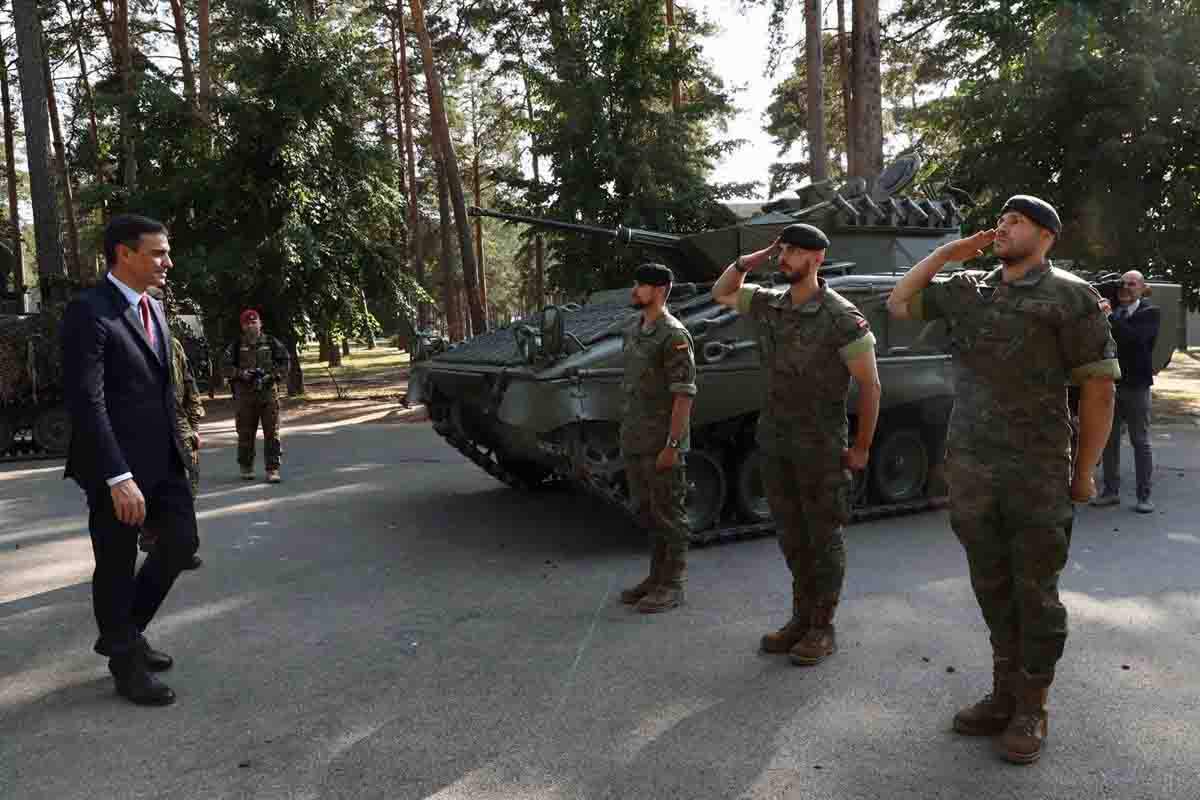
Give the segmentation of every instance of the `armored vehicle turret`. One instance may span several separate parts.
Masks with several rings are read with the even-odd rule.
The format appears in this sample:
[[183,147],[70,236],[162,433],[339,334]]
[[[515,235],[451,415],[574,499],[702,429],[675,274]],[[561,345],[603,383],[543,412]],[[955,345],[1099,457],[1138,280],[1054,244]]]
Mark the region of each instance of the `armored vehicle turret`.
[[[883,390],[880,416],[867,472],[858,475],[852,500],[858,517],[922,509],[939,501],[944,491],[939,475],[953,391],[944,324],[891,320],[884,300],[903,272],[939,245],[960,236],[962,197],[915,198],[900,193],[917,169],[909,159],[893,166],[873,183],[855,179],[836,189],[827,184],[802,189],[796,198],[770,203],[758,214],[734,226],[687,236],[623,228],[609,229],[475,209],[471,212],[578,235],[598,236],[642,248],[647,258],[670,264],[678,277],[668,302],[672,313],[688,327],[695,341],[699,391],[693,410],[687,510],[695,542],[768,530],[773,526],[762,485],[754,431],[764,391],[756,325],[712,300],[711,284],[735,257],[768,246],[785,226],[802,221],[820,226],[832,240],[821,275],[867,317],[877,339],[877,359]],[[562,480],[594,492],[628,509],[629,500],[618,441],[622,379],[621,328],[635,312],[629,308],[629,284],[590,295],[584,303],[550,306],[529,318],[469,339],[415,365],[410,379],[409,400],[426,404],[435,430],[480,467],[513,487],[532,488]],[[753,275],[753,283],[774,284],[775,275]],[[849,410],[856,410],[856,390],[852,382]]]

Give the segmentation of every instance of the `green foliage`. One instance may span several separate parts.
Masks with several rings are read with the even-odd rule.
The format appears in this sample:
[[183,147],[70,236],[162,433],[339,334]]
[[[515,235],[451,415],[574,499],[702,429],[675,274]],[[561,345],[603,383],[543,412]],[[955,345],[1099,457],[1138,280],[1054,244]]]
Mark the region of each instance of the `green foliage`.
[[[698,39],[712,31],[686,8],[676,10],[676,51],[671,54],[661,0],[570,0],[564,3],[494,2],[481,5],[475,24],[491,33],[490,47],[504,71],[527,84],[535,105],[534,122],[528,123],[534,151],[543,159],[543,180],[538,184],[510,174],[507,199],[510,206],[556,218],[612,227],[619,225],[684,234],[731,222],[733,217],[718,201],[750,191],[752,184],[713,185],[707,178],[718,159],[741,143],[713,137],[734,112],[731,99],[720,80],[700,56]],[[569,293],[627,283],[632,265],[647,255],[584,237],[550,236],[549,245],[556,257],[550,283]],[[680,112],[673,112],[670,102],[672,77],[680,81],[685,99]]]
[[1200,9],[1194,0],[1059,2],[1040,0],[1002,8],[979,0],[906,1],[891,24],[893,33],[921,39],[932,20],[942,20],[946,36],[913,65],[915,75],[928,82],[950,82],[954,92],[921,104],[909,117],[925,152],[941,159],[934,179],[948,179],[973,193],[980,202],[972,221],[976,227],[988,227],[1005,198],[1019,191],[1040,195],[1057,206],[1064,220],[1064,235],[1053,253],[1095,269],[1150,269],[1194,287],[1200,284],[1193,231],[1200,212]]
[[[237,312],[250,305],[261,310],[267,328],[285,339],[296,340],[317,331],[356,336],[372,323],[361,302],[363,291],[394,314],[413,316],[416,302],[428,296],[402,271],[405,255],[398,247],[395,227],[402,216],[392,152],[371,135],[367,120],[380,79],[371,30],[361,25],[308,24],[289,2],[253,2],[228,5],[217,59],[225,90],[214,98],[212,129],[204,126],[175,90],[173,79],[148,67],[139,75],[137,104],[139,185],[131,195],[107,183],[80,194],[86,205],[102,201],[164,220],[171,230],[174,265],[171,275],[175,295],[195,301],[204,311],[210,341],[227,342],[237,334]],[[116,136],[116,96],[111,83],[97,86],[97,100],[109,136]],[[74,149],[82,162],[90,152],[85,130],[77,129]]]

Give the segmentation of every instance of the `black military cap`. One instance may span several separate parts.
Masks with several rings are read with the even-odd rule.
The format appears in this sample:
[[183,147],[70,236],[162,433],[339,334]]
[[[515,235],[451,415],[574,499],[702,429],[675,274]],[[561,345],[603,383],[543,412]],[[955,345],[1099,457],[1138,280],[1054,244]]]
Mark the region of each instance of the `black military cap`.
[[827,249],[830,243],[826,235],[819,229],[814,226],[806,224],[793,224],[784,228],[779,237],[781,243],[807,250],[820,250]]
[[1008,211],[1015,211],[1024,215],[1042,227],[1052,232],[1057,237],[1061,232],[1061,222],[1057,211],[1048,203],[1036,197],[1028,195],[1016,195],[1008,199],[1001,211],[1001,215]]
[[650,262],[640,265],[637,269],[634,276],[637,283],[653,286],[666,286],[673,283],[673,271],[662,264]]

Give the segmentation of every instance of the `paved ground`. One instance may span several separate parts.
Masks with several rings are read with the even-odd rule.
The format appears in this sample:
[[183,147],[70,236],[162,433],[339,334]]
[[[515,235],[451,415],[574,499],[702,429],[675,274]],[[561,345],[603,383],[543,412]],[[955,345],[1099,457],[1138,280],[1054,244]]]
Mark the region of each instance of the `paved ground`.
[[1051,700],[1051,741],[1042,763],[1023,769],[999,762],[988,741],[959,738],[948,731],[953,709],[977,698],[988,679],[987,640],[966,580],[964,559],[940,512],[850,528],[848,587],[838,621],[842,651],[824,666],[806,670],[755,652],[758,635],[783,621],[788,601],[786,568],[770,538],[694,551],[687,607],[649,619],[629,612],[614,601],[620,587],[643,577],[644,545],[618,514],[586,498],[563,492],[529,495],[503,488],[441,443],[426,424],[394,424],[396,411],[364,406],[295,420],[286,437],[285,484],[273,486],[236,480],[228,421],[206,424],[205,479],[199,505],[205,567],[181,578],[150,635],[179,662],[167,676],[180,701],[168,709],[137,709],[116,697],[102,660],[91,652],[90,554],[80,495],[54,462],[7,465],[0,469],[0,792],[4,798],[811,798],[1179,798],[1196,796],[1200,743],[1200,516],[1200,426],[1157,430],[1159,514],[1143,517],[1126,509],[1081,509],[1063,590],[1074,628]]

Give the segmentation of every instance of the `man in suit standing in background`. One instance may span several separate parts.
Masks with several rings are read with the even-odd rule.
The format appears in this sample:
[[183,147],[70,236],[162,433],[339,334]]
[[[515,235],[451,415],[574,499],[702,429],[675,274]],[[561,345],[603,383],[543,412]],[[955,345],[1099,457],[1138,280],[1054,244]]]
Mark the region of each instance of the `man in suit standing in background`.
[[1161,322],[1160,309],[1144,299],[1151,292],[1141,272],[1135,270],[1124,273],[1116,293],[1117,305],[1109,317],[1113,339],[1116,343],[1122,378],[1117,382],[1114,418],[1109,438],[1103,454],[1103,492],[1091,502],[1096,506],[1111,506],[1120,504],[1120,452],[1123,427],[1127,426],[1135,460],[1136,498],[1135,511],[1147,514],[1156,510],[1150,498],[1152,484],[1153,462],[1149,431],[1151,416],[1151,387],[1153,383],[1153,353]]
[[[136,215],[116,216],[105,229],[104,246],[109,272],[97,285],[81,292],[68,306],[63,321],[63,360],[66,401],[73,425],[65,476],[75,479],[87,495],[89,525],[96,565],[93,580],[93,606],[100,634],[94,650],[107,657],[119,694],[140,705],[166,705],[174,702],[175,693],[152,674],[170,668],[173,659],[151,647],[143,634],[182,569],[188,566],[199,545],[194,505],[187,473],[187,460],[177,425],[170,362],[173,343],[161,304],[147,294],[148,287],[164,287],[171,263],[167,229],[159,222]],[[136,574],[138,532],[143,525],[157,532],[157,544]]]

